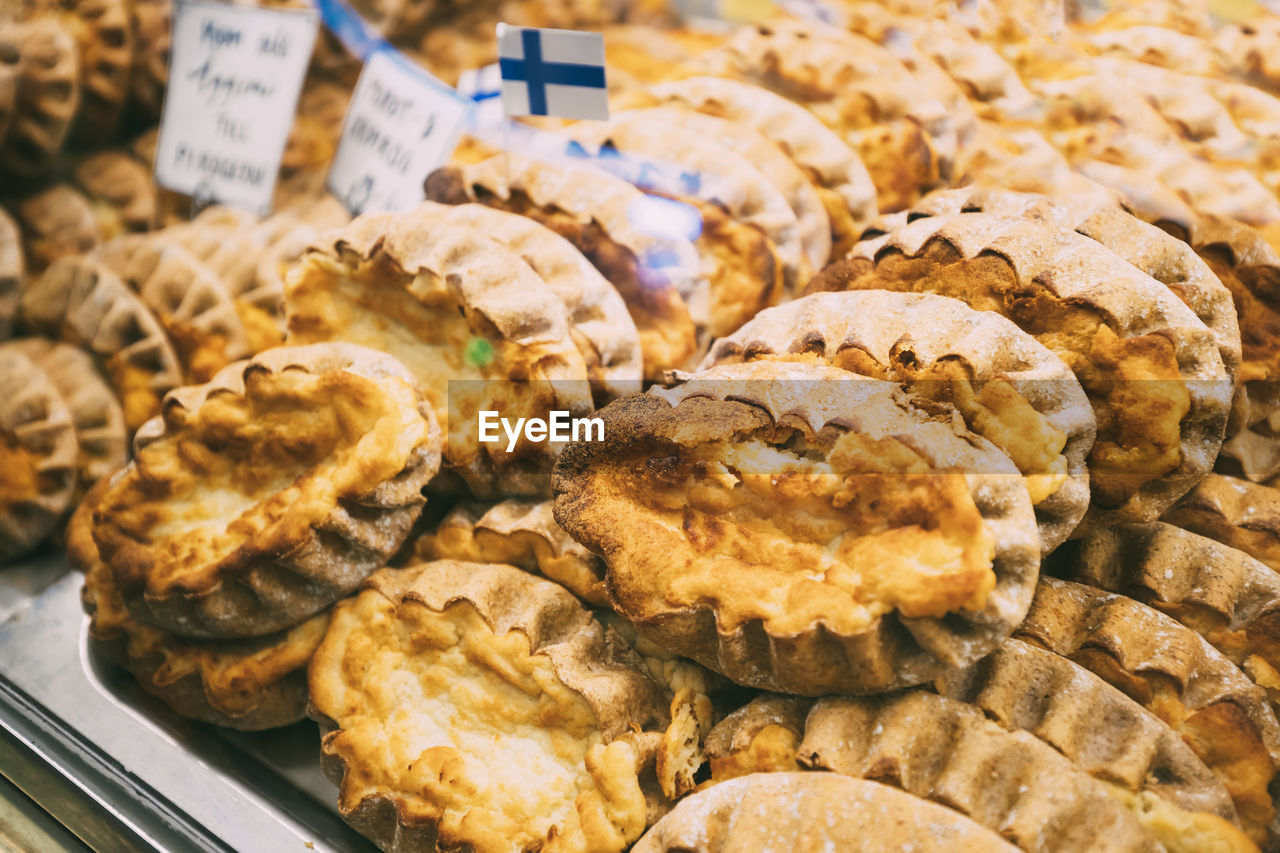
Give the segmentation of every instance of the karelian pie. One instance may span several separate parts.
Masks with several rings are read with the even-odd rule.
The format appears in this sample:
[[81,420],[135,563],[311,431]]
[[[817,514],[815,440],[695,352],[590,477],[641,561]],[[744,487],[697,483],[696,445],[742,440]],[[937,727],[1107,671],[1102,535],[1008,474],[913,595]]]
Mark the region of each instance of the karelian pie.
[[945,107],[888,50],[870,40],[838,28],[782,19],[752,27],[740,27],[725,46],[706,52],[688,64],[691,73],[731,77],[764,86],[811,109],[855,148],[873,177],[881,210],[899,210],[911,204],[919,195],[939,185],[949,175],[956,152],[957,130]]
[[72,418],[58,391],[41,370],[14,346],[0,344],[0,471],[5,472],[0,479],[0,565],[34,548],[54,527],[72,503],[75,489],[78,447]]
[[929,294],[865,291],[813,294],[763,312],[731,336],[716,341],[701,367],[762,360],[827,364],[864,376],[901,382],[914,394],[954,405],[970,429],[988,439],[1009,456],[1025,476],[1040,527],[1041,549],[1045,555],[1062,543],[1081,521],[1089,505],[1087,458],[1097,424],[1088,400],[1071,370],[1059,358],[1003,316],[974,310],[958,300]]
[[[816,270],[806,246],[806,225],[788,198],[788,192],[776,186],[783,176],[767,174],[777,167],[757,159],[761,156],[725,141],[725,128],[698,127],[695,120],[681,120],[682,111],[665,108],[615,111],[608,122],[580,122],[567,131],[606,169],[623,168],[622,176],[646,190],[701,205],[718,205],[735,221],[753,227],[769,239],[768,253],[775,253],[783,268],[783,278],[789,291],[795,292]],[[737,300],[746,312],[752,304],[744,292]],[[757,299],[771,304],[769,286]],[[770,280],[757,272],[758,288]],[[775,156],[781,152],[766,142]],[[746,130],[739,140],[749,137],[752,131]],[[803,175],[793,174],[804,184]],[[794,166],[783,156],[786,166]]]
[[554,520],[551,501],[506,500],[491,506],[463,503],[455,506],[440,523],[413,543],[413,557],[420,562],[445,559],[467,562],[501,563],[538,573],[560,584],[590,605],[607,608],[608,602],[602,579],[604,572],[602,561],[570,537]]
[[5,139],[0,141],[0,167],[18,176],[35,177],[47,169],[66,139],[80,102],[80,59],[75,39],[55,17],[36,17],[25,22],[7,24],[0,51],[18,54],[16,108]]
[[1233,799],[1242,825],[1254,842],[1265,843],[1275,812],[1268,788],[1280,765],[1280,728],[1263,690],[1194,631],[1137,601],[1074,583],[1042,576],[1031,610],[1014,635],[1064,656],[1090,670],[1157,715],[1182,736],[1223,783]]
[[652,735],[665,727],[668,697],[621,638],[604,627],[563,588],[510,566],[440,561],[375,573],[356,597],[335,607],[329,630],[310,666],[311,714],[323,728],[322,767],[340,787],[338,809],[346,820],[388,852],[463,849],[480,853],[531,850],[600,853],[625,850],[647,827],[646,778],[651,775]]
[[1173,507],[1162,516],[1162,520],[1243,551],[1280,573],[1280,491],[1273,487],[1219,474],[1210,474]]
[[1205,850],[1257,851],[1257,847],[1241,830],[1234,805],[1225,787],[1192,749],[1171,727],[1097,676],[1064,657],[1016,639],[1009,639],[997,650],[970,668],[946,675],[933,684],[940,695],[974,705],[1005,730],[1030,732],[1072,761],[1079,768],[1113,787],[1112,793],[1132,810],[1143,826],[1171,853],[1198,853]]
[[122,151],[110,150],[92,155],[79,162],[74,169],[74,181],[95,205],[109,211],[109,216],[127,232],[150,231],[158,223],[158,189],[149,170],[141,161]]
[[1009,457],[965,427],[949,406],[911,396],[889,381],[863,380],[833,367],[754,361],[691,374],[679,385],[619,400],[597,413],[604,422],[604,441],[569,443],[554,469],[555,518],[576,540],[605,557],[607,588],[616,608],[651,640],[747,686],[805,694],[886,690],[935,678],[949,667],[968,665],[998,645],[1021,619],[1037,576],[1040,552],[1035,517],[1025,484]]
[[88,354],[78,347],[41,338],[23,338],[0,345],[0,349],[12,349],[24,355],[41,370],[62,398],[70,414],[78,443],[77,477],[78,481],[77,497],[96,482],[123,467],[127,460],[129,437],[120,403]]
[[250,355],[248,336],[231,299],[214,275],[185,249],[163,240],[137,235],[118,240],[103,247],[98,257],[133,289],[162,324],[182,363],[186,382],[195,384],[207,381],[227,364]]
[[400,547],[425,503],[420,491],[439,468],[441,436],[429,406],[421,399],[410,371],[383,353],[346,343],[277,348],[223,369],[207,384],[176,389],[164,399],[162,414],[138,431],[133,462],[114,481],[95,512],[93,536],[130,612],[145,622],[180,636],[207,638],[260,636],[296,625],[352,591]]
[[911,691],[883,696],[856,698],[827,697],[818,701],[808,713],[797,758],[804,767],[895,785],[914,795],[943,803],[1010,840],[1027,853],[1103,853],[1107,851],[1161,851],[1165,849],[1111,786],[1088,775],[1048,745],[1025,731],[1006,731],[973,706],[930,693]]
[[159,411],[161,396],[183,382],[182,368],[166,334],[148,308],[116,275],[91,257],[78,256],[59,259],[39,277],[26,283],[21,302],[22,319],[31,329],[79,346],[92,354],[111,384],[122,406],[126,426],[131,433]]
[[254,639],[200,642],[180,638],[141,622],[129,613],[115,584],[111,569],[101,561],[92,537],[94,505],[109,488],[105,480],[74,513],[68,529],[68,556],[73,565],[86,573],[81,600],[91,619],[88,635],[93,648],[109,660],[132,674],[141,688],[162,701],[180,715],[198,721],[243,730],[259,730],[289,725],[304,718],[308,700],[306,665],[324,637],[330,614],[322,612],[283,632]]
[[907,215],[911,222],[926,216],[981,212],[1003,216],[1041,220],[1063,226],[1094,240],[1173,291],[1213,333],[1223,364],[1233,382],[1242,377],[1241,323],[1233,292],[1190,246],[1160,229],[1126,212],[1116,202],[1104,203],[1094,195],[1057,197],[998,189],[965,187],[960,189],[936,191],[923,198]]
[[1054,575],[1132,597],[1174,618],[1202,636],[1267,690],[1274,708],[1280,700],[1280,577],[1269,567],[1237,549],[1167,523],[1121,525],[1094,531],[1068,545],[1051,561],[1050,570]]
[[734,853],[748,850],[803,853],[822,853],[826,851],[898,850],[931,853],[1012,853],[1018,849],[954,810],[919,799],[889,787],[829,773],[760,773],[721,783],[681,801],[632,848],[633,853]]
[[475,202],[531,217],[571,241],[616,288],[627,306],[639,333],[647,378],[659,379],[666,369],[690,367],[706,344],[711,318],[710,282],[702,273],[702,262],[690,236],[662,235],[650,226],[667,215],[660,202],[655,202],[631,184],[604,171],[571,161],[541,162],[510,152],[474,164],[439,168],[425,180],[427,199],[452,205]]
[[828,267],[810,283],[810,292],[884,289],[908,292],[932,292],[961,299],[976,309],[1002,313],[1060,357],[1076,374],[1095,409],[1099,429],[1090,457],[1092,519],[1154,520],[1212,468],[1224,434],[1233,388],[1212,331],[1167,287],[1104,246],[1072,230],[1047,222],[978,213],[962,213],[921,219],[857,245],[849,257]]
[[6,137],[16,112],[20,55],[15,41],[10,38],[0,42],[0,141]]
[[4,210],[0,208],[0,340],[5,340],[12,335],[19,308],[22,282],[26,271],[25,256],[22,245],[22,236],[17,224]]
[[876,215],[877,209],[875,184],[857,153],[833,131],[802,106],[765,88],[729,79],[716,77],[692,77],[656,85],[642,92],[628,95],[642,101],[652,99],[659,104],[676,104],[747,126],[771,140],[802,168],[813,184],[826,210],[831,230],[832,257],[841,257],[856,241],[861,227]]
[[798,749],[803,736],[807,714],[815,703],[815,699],[760,692],[745,705],[728,714],[714,726],[705,738],[704,753],[710,775],[707,784],[716,784],[751,773],[764,772],[789,772],[803,769],[798,759]]
[[59,258],[91,251],[102,242],[103,235],[100,222],[89,199],[68,183],[58,183],[48,189],[23,199],[17,205],[16,213],[21,224],[28,267],[33,274],[40,272]]
[[61,13],[54,15],[77,41],[79,60],[80,100],[72,130],[75,140],[87,145],[100,145],[103,138],[111,135],[118,123],[128,95],[128,84],[134,57],[134,41],[130,0],[62,0],[55,8]]
[[420,214],[372,214],[359,217],[327,244],[309,251],[289,273],[286,283],[288,342],[350,341],[393,354],[410,369],[447,434],[444,463],[477,497],[549,495],[549,473],[560,444],[521,439],[510,452],[507,443],[481,442],[477,412],[492,409],[506,418],[541,417],[559,409],[580,417],[593,409],[586,364],[573,340],[565,306],[538,274],[515,253],[475,228],[459,224],[439,225],[430,208]]
[[571,334],[586,363],[593,396],[600,405],[616,397],[639,390],[643,374],[643,360],[638,333],[620,294],[571,243],[534,219],[478,204],[451,206],[425,203],[416,210],[425,217],[435,216],[438,222],[461,224],[474,228],[519,255],[542,279],[564,305],[571,327]]
[[154,120],[160,116],[167,82],[171,39],[172,0],[133,0],[131,7],[132,28],[135,44],[129,81],[130,104],[143,115]]

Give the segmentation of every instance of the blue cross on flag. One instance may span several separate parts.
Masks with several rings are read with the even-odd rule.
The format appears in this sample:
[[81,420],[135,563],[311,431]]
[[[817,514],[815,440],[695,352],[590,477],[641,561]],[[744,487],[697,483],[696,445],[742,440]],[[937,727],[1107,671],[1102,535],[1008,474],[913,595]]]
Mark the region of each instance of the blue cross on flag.
[[510,116],[539,115],[576,119],[607,119],[609,114],[605,74],[605,54],[602,34],[569,30],[524,28],[498,24],[499,63],[502,81],[501,94],[505,113]]

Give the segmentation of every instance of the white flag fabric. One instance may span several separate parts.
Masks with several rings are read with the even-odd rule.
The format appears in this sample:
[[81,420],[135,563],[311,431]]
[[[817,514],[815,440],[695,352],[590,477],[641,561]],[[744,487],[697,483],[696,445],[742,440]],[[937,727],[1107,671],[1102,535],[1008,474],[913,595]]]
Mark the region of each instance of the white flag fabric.
[[607,119],[609,114],[605,72],[603,34],[569,30],[514,27],[498,24],[499,63],[501,78],[501,95],[504,111],[509,116],[542,115],[576,119]]

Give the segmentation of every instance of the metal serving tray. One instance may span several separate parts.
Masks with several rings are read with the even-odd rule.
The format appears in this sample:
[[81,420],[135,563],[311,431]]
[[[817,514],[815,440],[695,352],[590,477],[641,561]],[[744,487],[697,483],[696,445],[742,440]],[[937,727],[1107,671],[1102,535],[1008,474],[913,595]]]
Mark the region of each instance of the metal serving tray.
[[0,773],[95,850],[220,851],[372,851],[373,846],[343,823],[335,811],[336,791],[318,769],[319,732],[310,721],[263,733],[240,733],[186,721],[138,689],[128,675],[96,657],[87,646],[87,622],[79,603],[80,574],[70,570],[61,554],[0,570]]

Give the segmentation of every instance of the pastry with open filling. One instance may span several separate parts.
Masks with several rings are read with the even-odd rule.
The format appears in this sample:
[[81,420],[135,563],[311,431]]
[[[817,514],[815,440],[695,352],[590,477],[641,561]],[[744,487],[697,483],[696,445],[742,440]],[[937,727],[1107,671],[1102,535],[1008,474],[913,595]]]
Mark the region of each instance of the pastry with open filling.
[[1084,516],[1089,502],[1088,476],[1085,461],[1097,430],[1093,412],[1075,376],[1060,359],[1011,322],[995,313],[974,311],[960,301],[930,294],[867,291],[839,293],[816,293],[763,312],[733,335],[716,341],[701,368],[736,362],[778,361],[827,364],[864,376],[904,383],[914,394],[954,405],[971,430],[991,441],[1011,458],[1025,477],[1040,526],[1042,552],[1047,554],[1063,542]]
[[1017,848],[952,809],[924,801],[887,786],[828,773],[767,773],[750,775],[711,787],[682,801],[632,848],[633,853],[727,853],[745,850],[784,850],[806,853],[834,850],[910,850],[919,853],[1013,853]]
[[810,283],[810,291],[883,289],[954,296],[975,308],[1004,314],[1062,359],[1076,373],[1095,410],[1099,430],[1089,458],[1091,478],[1091,517],[1096,521],[1114,516],[1124,520],[1153,520],[1213,467],[1225,429],[1233,388],[1212,332],[1169,288],[1096,241],[1054,223],[979,213],[961,213],[921,219],[858,245],[846,259],[830,266]]
[[946,675],[933,685],[940,695],[972,704],[1005,730],[1030,732],[1072,761],[1079,768],[1112,787],[1112,793],[1130,808],[1143,826],[1171,853],[1197,853],[1204,850],[1257,851],[1256,845],[1241,831],[1234,805],[1224,785],[1187,744],[1170,726],[1091,672],[1065,658],[1016,639],[1009,639],[996,651],[968,669]]
[[0,565],[35,548],[54,527],[71,504],[75,492],[78,445],[71,416],[59,393],[43,372],[13,345],[0,345],[0,472]]
[[1132,597],[1172,617],[1198,633],[1266,689],[1274,707],[1280,702],[1280,574],[1242,551],[1164,522],[1125,525],[1094,531],[1065,547],[1051,562],[1054,575]]
[[725,46],[711,50],[689,63],[692,72],[737,78],[764,86],[809,108],[856,149],[875,182],[880,208],[898,211],[945,179],[956,153],[957,129],[946,108],[887,49],[870,40],[835,27],[780,19],[752,27],[740,27]]
[[186,382],[197,383],[208,381],[217,371],[231,362],[250,355],[247,333],[231,299],[214,275],[181,246],[139,236],[121,240],[105,246],[100,255],[103,261],[135,291],[164,327],[183,365]]
[[1003,452],[967,429],[949,406],[910,396],[893,383],[859,378],[836,368],[778,362],[726,365],[692,375],[678,386],[618,400],[598,413],[605,425],[603,441],[570,443],[554,470],[555,518],[574,538],[606,559],[606,585],[616,608],[651,640],[748,686],[806,694],[884,690],[923,682],[954,666],[968,665],[996,646],[1021,619],[1039,569],[1039,538],[1028,492],[1016,467]]
[[1094,778],[1027,731],[1008,731],[986,718],[981,710],[966,703],[918,690],[884,696],[856,698],[827,697],[818,701],[808,713],[797,757],[803,766],[894,785],[914,795],[944,803],[1032,853],[1067,853],[1073,851],[1160,851],[1165,849],[1110,785]]
[[127,462],[128,435],[121,406],[89,355],[77,347],[40,338],[23,338],[0,345],[0,349],[13,349],[21,353],[39,367],[63,399],[72,418],[78,445],[77,477],[78,483],[77,496],[100,479],[113,473]]
[[530,218],[478,204],[447,206],[427,203],[417,209],[425,217],[434,215],[439,222],[467,225],[483,233],[519,255],[542,279],[564,305],[571,327],[571,334],[586,363],[594,397],[601,403],[622,395],[640,390],[643,367],[639,338],[623,298],[577,248],[555,232]]
[[21,299],[22,320],[32,329],[76,345],[91,353],[121,402],[126,427],[131,433],[159,411],[160,397],[183,382],[182,368],[165,332],[149,309],[114,273],[89,256],[61,258],[37,278],[28,282]]
[[542,417],[557,409],[580,417],[593,409],[586,364],[574,342],[565,305],[535,271],[515,253],[475,228],[459,224],[440,225],[431,206],[418,213],[365,215],[356,219],[330,243],[311,251],[290,271],[286,283],[288,342],[350,341],[395,355],[410,369],[447,434],[444,463],[477,497],[549,495],[549,472],[561,445],[522,438],[511,450],[506,442],[481,442],[477,412],[498,411],[503,418]]
[[103,241],[103,220],[95,211],[92,203],[83,193],[66,183],[60,183],[19,201],[16,212],[22,227],[27,263],[32,273],[39,273],[59,258],[91,251]]
[[[856,152],[833,131],[802,106],[765,88],[729,79],[714,77],[690,77],[653,86],[638,96],[645,99],[651,98],[661,104],[677,104],[750,127],[775,143],[803,170],[812,182],[826,211],[831,230],[832,257],[840,257],[856,242],[860,228],[877,214],[876,189],[869,173]],[[813,267],[819,270],[826,262]]]
[[13,331],[20,301],[22,281],[25,275],[26,266],[21,234],[17,225],[7,212],[0,208],[0,341],[9,338]]
[[1219,474],[1211,474],[1162,516],[1162,520],[1240,550],[1260,561],[1276,572],[1280,572],[1280,491],[1271,486]]
[[90,198],[95,206],[105,208],[104,217],[116,222],[127,232],[149,231],[156,226],[158,219],[158,189],[149,170],[141,161],[122,151],[110,150],[92,155],[81,161],[74,170],[75,182]]
[[203,642],[180,638],[141,622],[129,613],[115,584],[111,569],[101,561],[92,538],[92,513],[97,501],[108,489],[105,480],[74,513],[68,529],[69,560],[86,575],[80,598],[91,619],[88,635],[92,646],[109,660],[132,674],[142,689],[161,700],[182,717],[242,730],[259,730],[289,725],[304,718],[308,699],[306,666],[322,639],[330,617],[325,611],[283,632],[253,639]]
[[431,531],[414,542],[414,558],[423,561],[446,559],[469,562],[502,563],[540,574],[560,584],[587,603],[595,606],[608,607],[608,601],[603,584],[603,566],[600,559],[570,537],[554,520],[551,501],[506,500],[492,506],[465,503],[457,506]]
[[80,100],[73,128],[73,137],[79,142],[90,145],[100,145],[103,138],[111,135],[117,125],[128,95],[129,78],[134,60],[134,40],[131,17],[131,3],[126,0],[59,0],[60,13],[55,16],[75,38],[79,51]]
[[[761,297],[777,298],[782,273],[766,237],[756,229],[732,219],[720,206],[702,202],[673,211],[669,200],[645,194],[627,182],[583,161],[538,162],[506,153],[471,165],[441,168],[427,178],[426,192],[429,199],[452,204],[473,201],[532,217],[572,242],[616,288],[627,304],[640,336],[647,378],[658,379],[666,369],[690,367],[707,343],[707,336],[728,333],[750,317],[750,306],[762,307]],[[696,211],[702,223],[680,223],[679,218]],[[681,236],[678,230],[692,224],[694,232]]]
[[135,459],[114,481],[95,512],[93,536],[129,610],[140,619],[177,635],[201,638],[259,636],[296,625],[348,593],[399,549],[424,505],[421,489],[438,470],[441,436],[429,406],[421,399],[410,371],[386,354],[345,343],[304,347],[281,347],[224,368],[208,384],[177,389],[165,397],[161,416],[147,423],[135,439]]
[[356,597],[335,607],[329,630],[310,666],[311,713],[323,728],[322,765],[340,788],[338,807],[344,818],[385,850],[566,851],[601,853],[624,850],[646,829],[648,810],[642,777],[649,757],[643,732],[665,728],[668,696],[650,679],[633,651],[559,586],[510,566],[445,561],[375,573]]
[[[777,186],[784,178],[777,165],[762,158],[761,152],[742,149],[752,133],[749,129],[738,135],[736,144],[724,140],[733,130],[712,119],[710,128],[677,110],[650,108],[614,112],[608,122],[585,122],[576,124],[568,131],[598,159],[602,168],[611,169],[618,160],[628,177],[643,189],[688,201],[721,206],[736,221],[754,227],[771,241],[766,251],[775,253],[782,263],[784,280],[791,291],[798,289],[822,263],[815,265],[807,243],[808,225],[789,198],[790,190]],[[771,296],[772,282],[760,273],[768,267],[762,263],[751,271],[758,277],[763,299]],[[784,155],[781,168],[792,170],[792,177],[807,186],[802,175]],[[765,149],[777,159],[777,147],[765,142]]]
[[1031,609],[1015,636],[1071,659],[1096,674],[1157,715],[1179,734],[1223,783],[1233,800],[1243,828],[1256,843],[1265,844],[1275,811],[1268,788],[1276,774],[1280,752],[1280,730],[1264,691],[1198,634],[1169,617],[1134,600],[1070,582],[1042,577]]
[[171,35],[172,0],[133,0],[130,7],[135,47],[128,84],[131,104],[144,115],[154,119],[160,117],[168,75]]
[[4,53],[16,52],[18,56],[17,72],[16,109],[5,138],[0,141],[0,166],[19,176],[33,177],[45,172],[62,147],[77,111],[81,98],[80,75],[81,63],[76,40],[55,17],[36,17],[28,21],[6,24],[6,32],[0,40],[7,43],[0,48]]

